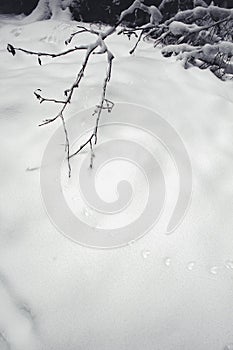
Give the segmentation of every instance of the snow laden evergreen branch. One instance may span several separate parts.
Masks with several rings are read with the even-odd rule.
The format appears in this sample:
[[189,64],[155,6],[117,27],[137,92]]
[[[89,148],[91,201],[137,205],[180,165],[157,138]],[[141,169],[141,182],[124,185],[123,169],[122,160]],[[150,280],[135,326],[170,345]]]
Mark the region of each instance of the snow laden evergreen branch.
[[[131,29],[125,28],[121,30],[118,34],[124,33],[130,39],[133,34],[137,39],[136,43],[130,52],[131,54],[135,51],[141,40],[154,40],[154,46],[162,46],[162,53],[166,58],[176,54],[178,59],[182,60],[184,68],[188,68],[193,65],[202,69],[209,68],[219,78],[223,80],[230,79],[233,73],[232,65],[233,14],[233,9],[228,9],[205,5],[205,7],[199,6],[191,10],[187,10],[179,12],[173,17],[163,23],[159,23],[160,20],[158,16],[157,24],[150,22],[145,25]],[[206,54],[207,44],[211,46],[211,54]],[[143,9],[144,5],[137,4],[137,8]]]
[[[215,21],[210,15],[207,24],[199,26],[195,23],[189,24],[176,21],[171,21],[168,27],[168,31],[162,34],[155,42],[156,46],[160,42],[163,46],[162,53],[164,57],[168,57],[172,55],[176,55],[178,60],[181,60],[183,65],[186,69],[191,66],[195,66],[204,69],[208,68],[219,78],[223,80],[232,79],[233,71],[233,62],[232,64],[233,51],[232,36],[233,32],[232,28],[233,24],[233,11],[224,9],[222,13],[218,8],[216,12]],[[212,6],[210,13],[213,15],[214,11]],[[223,13],[226,17],[221,16],[219,15]]]
[[181,22],[175,21],[171,22],[168,28],[168,30],[167,34],[171,34],[175,36],[177,36],[181,35],[181,36],[177,42],[178,44],[185,40],[187,40],[190,35],[194,34],[194,35],[198,34],[202,31],[205,31],[211,28],[218,26],[223,23],[231,20],[231,16],[227,16],[227,17],[223,19],[213,23],[206,25],[199,26],[196,24],[186,24]]

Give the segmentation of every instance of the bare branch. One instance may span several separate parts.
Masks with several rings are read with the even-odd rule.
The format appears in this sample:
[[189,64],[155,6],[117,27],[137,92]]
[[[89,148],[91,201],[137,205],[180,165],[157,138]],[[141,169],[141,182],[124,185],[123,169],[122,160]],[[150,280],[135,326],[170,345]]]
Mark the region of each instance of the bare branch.
[[[96,106],[96,110],[94,111],[93,115],[97,114],[95,126],[93,132],[86,142],[81,145],[78,150],[73,153],[69,158],[73,157],[79,153],[80,153],[83,148],[89,144],[91,149],[91,155],[90,166],[92,169],[93,165],[93,159],[94,157],[93,144],[92,142],[94,138],[94,142],[95,146],[97,144],[99,123],[103,109],[107,109],[110,113],[114,105],[112,102],[106,99],[106,94],[107,86],[111,78],[112,64],[112,62],[114,58],[113,54],[110,52],[102,38],[100,38],[101,53],[106,53],[107,56],[108,66],[105,79],[103,84],[102,93],[100,104]],[[106,102],[106,108],[104,105]]]
[[40,93],[41,89],[38,89],[34,91],[34,94],[38,100],[39,100],[40,104],[44,102],[52,102],[60,104],[64,104],[67,102],[65,101],[64,101],[53,99],[42,97],[42,95]]
[[12,51],[12,48],[14,51],[12,52],[20,51],[30,55],[34,55],[40,57],[45,56],[49,57],[54,58],[66,55],[75,51],[81,50],[85,50],[87,49],[87,45],[83,45],[75,47],[76,48],[69,49],[65,51],[55,54],[55,53],[37,52],[15,47],[13,46],[14,45],[8,44],[8,52],[10,47]]
[[132,54],[134,53],[143,35],[144,31],[145,30],[142,30],[139,36],[138,37],[138,38],[135,45],[134,46],[130,51],[129,53]]
[[[94,147],[97,143],[99,126],[103,109],[111,112],[114,105],[111,101],[106,98],[108,84],[111,78],[112,69],[112,65],[114,57],[106,45],[105,39],[112,35],[121,24],[127,16],[138,10],[142,10],[150,16],[149,22],[142,26],[131,29],[123,27],[117,34],[126,34],[130,39],[133,34],[137,39],[136,42],[130,53],[131,55],[136,49],[140,41],[149,38],[154,41],[154,46],[162,44],[164,48],[162,51],[165,57],[176,54],[178,58],[182,60],[185,68],[191,65],[196,65],[202,68],[210,67],[213,72],[220,77],[226,73],[233,74],[231,59],[233,55],[233,51],[232,47],[224,43],[222,46],[218,44],[220,40],[228,40],[227,44],[233,45],[228,41],[232,41],[232,29],[233,11],[225,9],[223,10],[211,5],[207,8],[201,7],[179,12],[172,18],[164,23],[160,24],[162,17],[161,12],[154,6],[148,6],[143,3],[143,0],[135,0],[129,8],[122,12],[117,23],[104,31],[85,27],[80,25],[77,26],[77,31],[73,32],[65,42],[66,45],[70,44],[74,37],[84,33],[89,33],[98,37],[92,44],[76,46],[67,50],[57,53],[36,52],[20,48],[16,48],[12,45],[8,44],[7,49],[13,56],[19,51],[31,55],[37,56],[39,64],[42,64],[41,57],[49,57],[54,58],[62,56],[81,50],[85,50],[85,55],[83,61],[74,81],[69,88],[64,91],[65,96],[64,100],[59,100],[52,98],[46,98],[41,95],[41,90],[37,89],[34,94],[40,103],[47,102],[57,103],[62,105],[60,109],[53,118],[45,119],[39,126],[50,124],[60,118],[61,119],[65,137],[69,176],[71,176],[71,170],[70,159],[79,153],[88,145],[91,151],[90,167],[93,168],[94,154]],[[65,121],[64,113],[72,100],[75,90],[79,88],[82,81],[88,64],[92,54],[105,54],[107,58],[107,69],[102,88],[102,92],[100,102],[96,107],[92,115],[96,117],[95,124],[93,131],[86,141],[72,154],[70,154],[70,148],[69,137]],[[208,35],[208,41],[204,41]],[[206,54],[209,49],[210,55]]]
[[71,177],[71,173],[70,156],[70,146],[68,134],[64,118],[63,114],[60,115],[62,122],[63,128],[65,135],[66,144],[65,146],[65,150],[67,154],[67,158],[68,170],[69,177]]
[[100,35],[100,31],[97,31],[90,28],[90,29],[87,28],[83,26],[79,25],[77,25],[77,28],[81,29],[77,31],[72,33],[69,38],[65,41],[65,44],[68,45],[72,41],[74,37],[78,35],[83,33],[87,33],[94,34],[98,36]]

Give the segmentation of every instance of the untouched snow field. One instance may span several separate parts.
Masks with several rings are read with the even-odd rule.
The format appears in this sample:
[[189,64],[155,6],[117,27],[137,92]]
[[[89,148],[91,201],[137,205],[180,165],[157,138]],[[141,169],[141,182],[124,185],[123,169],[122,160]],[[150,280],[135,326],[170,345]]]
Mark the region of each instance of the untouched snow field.
[[[145,236],[133,244],[114,250],[97,250],[83,247],[69,240],[59,233],[49,220],[42,202],[40,190],[40,167],[43,153],[50,138],[60,125],[60,121],[41,128],[37,126],[43,119],[55,115],[58,105],[45,103],[39,105],[32,92],[37,88],[41,88],[45,96],[61,99],[63,91],[70,86],[82,61],[84,52],[57,59],[42,59],[43,65],[39,66],[35,57],[19,53],[14,57],[5,51],[7,43],[26,49],[57,52],[65,47],[64,41],[75,26],[74,22],[45,21],[23,26],[18,19],[2,17],[0,21],[0,45],[1,69],[0,102],[0,138],[1,142],[0,163],[1,172],[0,211],[0,350],[173,350],[233,350],[233,136],[233,82],[222,82],[209,72],[194,68],[186,71],[175,60],[162,58],[158,49],[153,49],[150,44],[142,43],[132,57],[128,53],[134,44],[125,37],[114,35],[106,41],[115,56],[112,79],[109,85],[108,98],[114,101],[135,103],[154,110],[173,126],[184,141],[191,160],[193,172],[193,191],[191,205],[183,222],[172,235],[165,235],[163,229],[163,219]],[[103,77],[106,66],[105,57],[97,55],[92,58],[84,79],[66,114],[66,119],[84,109],[92,107],[99,102]],[[168,179],[171,196],[176,195],[177,181]],[[168,163],[165,167],[167,179],[175,172]],[[77,42],[94,41],[89,35],[83,35]]]

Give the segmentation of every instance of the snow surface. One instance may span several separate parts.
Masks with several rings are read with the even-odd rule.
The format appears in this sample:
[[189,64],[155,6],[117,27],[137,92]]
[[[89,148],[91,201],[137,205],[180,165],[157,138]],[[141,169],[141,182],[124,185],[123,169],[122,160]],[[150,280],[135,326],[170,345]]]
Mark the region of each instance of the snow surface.
[[[29,49],[54,52],[64,49],[64,43],[75,24],[71,22],[44,21],[22,26],[17,18],[8,20],[4,17],[0,20],[1,58],[0,114],[1,166],[0,238],[0,349],[29,350],[110,350],[182,350],[220,350],[233,343],[233,200],[233,112],[233,82],[222,82],[209,72],[196,69],[184,70],[179,62],[163,58],[158,49],[153,49],[150,44],[142,43],[134,55],[130,56],[128,52],[134,43],[126,38],[114,35],[106,41],[115,56],[112,79],[109,86],[108,98],[114,101],[122,101],[140,104],[155,110],[175,128],[185,143],[193,166],[193,195],[191,205],[183,223],[171,236],[164,235],[163,231],[166,214],[151,232],[133,244],[116,250],[94,250],[77,245],[59,234],[47,216],[41,200],[39,169],[46,144],[60,123],[40,128],[36,127],[45,117],[54,116],[58,105],[46,104],[39,105],[32,93],[37,88],[41,88],[45,96],[62,98],[62,93],[73,80],[85,52],[54,60],[42,58],[43,66],[38,65],[36,58],[19,53],[14,57],[6,52],[6,43]],[[99,100],[106,64],[104,56],[94,55],[91,61],[80,89],[66,114],[67,118],[80,110],[94,106]],[[170,196],[176,196],[176,179],[168,181]],[[164,160],[168,179],[175,170]],[[85,35],[77,41],[94,40]]]

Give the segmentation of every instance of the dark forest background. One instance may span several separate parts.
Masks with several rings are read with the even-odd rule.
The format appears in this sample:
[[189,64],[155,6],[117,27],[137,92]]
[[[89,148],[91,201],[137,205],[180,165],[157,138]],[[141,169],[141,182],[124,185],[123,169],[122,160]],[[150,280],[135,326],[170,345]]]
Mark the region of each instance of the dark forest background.
[[[116,22],[121,11],[129,7],[133,2],[133,0],[74,0],[70,8],[72,15],[75,20],[87,22],[101,22],[109,24],[112,24]],[[0,0],[0,14],[22,14],[29,15],[38,3],[38,0]],[[180,10],[190,9],[194,7],[194,0],[166,0],[160,10],[165,20],[171,17]],[[233,0],[214,0],[213,4],[221,7],[232,8],[233,6]],[[137,25],[142,24],[146,19],[146,14],[139,11],[136,16]],[[154,5],[158,7],[162,2],[162,0],[146,0],[143,2],[147,5]],[[211,0],[204,0],[207,5],[211,5]]]

